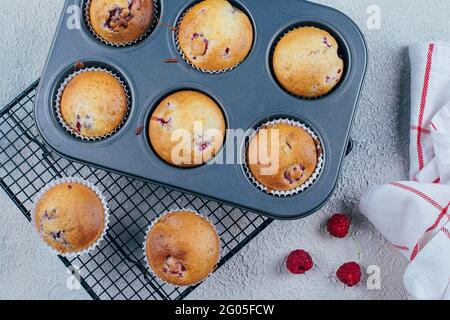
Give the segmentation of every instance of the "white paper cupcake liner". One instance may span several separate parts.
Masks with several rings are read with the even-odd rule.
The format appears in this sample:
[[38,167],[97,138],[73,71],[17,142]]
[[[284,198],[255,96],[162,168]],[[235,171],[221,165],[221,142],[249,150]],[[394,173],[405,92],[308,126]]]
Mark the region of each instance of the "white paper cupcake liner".
[[130,42],[122,43],[113,43],[106,40],[96,33],[91,23],[90,18],[90,6],[91,0],[85,0],[84,5],[84,18],[87,26],[90,32],[97,40],[106,45],[118,48],[121,48],[135,45],[141,42],[151,34],[156,27],[158,23],[159,17],[159,5],[158,0],[153,0],[154,6],[154,16],[152,22],[145,33],[135,40]]
[[104,216],[104,225],[103,230],[100,236],[95,243],[87,248],[80,251],[76,252],[63,253],[57,250],[45,241],[44,237],[40,231],[39,235],[43,242],[50,251],[58,255],[68,258],[73,258],[90,253],[103,241],[108,229],[110,213],[107,201],[101,191],[93,184],[86,180],[80,178],[74,177],[68,177],[66,178],[62,178],[56,179],[50,182],[39,191],[35,198],[31,212],[31,216],[32,220],[33,228],[36,228],[37,224],[36,217],[36,207],[41,198],[52,188],[58,185],[66,183],[76,184],[80,184],[85,186],[89,188],[97,194],[101,201],[103,206]]
[[184,12],[178,20],[176,27],[175,36],[175,41],[177,49],[179,53],[183,59],[188,65],[197,70],[204,73],[216,75],[225,73],[235,69],[241,65],[245,60],[245,59],[233,67],[221,70],[209,70],[201,68],[192,63],[189,59],[185,54],[181,47],[179,40],[179,33],[178,33],[180,25],[182,21],[185,16],[193,7],[191,7]]
[[[167,284],[176,288],[183,288],[195,286],[200,284],[206,281],[210,277],[211,277],[220,261],[222,256],[221,240],[217,229],[213,223],[205,216],[201,214],[196,211],[189,209],[183,208],[181,209],[177,209],[168,211],[162,214],[158,217],[154,219],[146,231],[146,235],[144,240],[142,250],[143,248],[143,253],[146,266],[154,278],[158,280],[163,283]],[[214,229],[216,233],[219,238],[219,251],[218,260],[215,269],[204,279],[196,283],[190,285],[184,286],[174,284],[170,283],[165,280],[161,279],[154,271],[151,266],[148,260],[146,247],[147,245],[148,236],[153,227],[163,218],[168,215],[177,212],[190,212],[195,214],[206,220]]]
[[[273,66],[273,60],[275,49],[279,43],[285,36],[291,32],[301,28],[308,27],[315,27],[310,25],[299,25],[286,31],[278,37],[274,44],[273,44],[272,48],[270,52],[270,64],[273,76],[277,83],[280,88],[287,93],[292,96],[300,99],[307,100],[317,100],[325,97],[329,95],[342,83],[344,76],[342,76],[337,84],[332,88],[330,92],[319,96],[313,97],[309,97],[298,95],[290,91],[283,86],[278,79],[275,74]],[[344,63],[344,69],[342,73],[344,75],[347,66]],[[324,31],[328,32],[330,31],[317,27],[316,27]]]
[[[104,68],[91,67],[89,68],[84,68],[73,73],[66,78],[64,80],[57,91],[55,99],[55,106],[54,106],[56,115],[59,122],[64,129],[72,135],[76,137],[85,141],[96,141],[103,140],[110,137],[119,131],[125,124],[127,120],[131,110],[131,97],[127,86],[123,80],[115,73]],[[64,119],[61,112],[61,100],[65,89],[70,82],[72,80],[77,76],[85,72],[105,72],[115,77],[121,84],[125,92],[127,99],[127,109],[124,115],[121,123],[111,132],[102,136],[96,137],[90,137],[84,136],[69,126]]]
[[[304,124],[298,121],[284,118],[285,119],[278,119],[267,122],[258,127],[249,138],[247,144],[246,142],[243,158],[244,156],[244,170],[247,176],[252,183],[260,190],[264,192],[273,196],[280,197],[288,197],[293,196],[305,191],[314,184],[319,177],[322,172],[324,165],[325,161],[324,150],[320,138],[316,135],[314,131]],[[260,130],[267,126],[274,125],[276,124],[286,124],[299,127],[306,131],[315,141],[317,141],[318,160],[316,168],[312,175],[305,183],[298,187],[292,190],[284,191],[270,190],[259,182],[252,174],[247,163],[247,151],[249,146],[249,142],[253,139]]]

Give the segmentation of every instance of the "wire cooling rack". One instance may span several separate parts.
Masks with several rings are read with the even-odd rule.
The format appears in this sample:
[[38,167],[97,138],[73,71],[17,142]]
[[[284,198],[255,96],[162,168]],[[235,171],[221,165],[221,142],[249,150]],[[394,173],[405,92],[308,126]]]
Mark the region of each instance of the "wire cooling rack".
[[165,211],[184,207],[196,210],[207,216],[216,226],[221,238],[222,258],[218,267],[222,266],[273,221],[259,215],[212,201],[91,167],[64,159],[48,149],[39,137],[34,123],[33,108],[38,82],[37,81],[0,111],[0,185],[29,221],[33,198],[43,186],[57,177],[76,176],[86,179],[96,184],[104,193],[108,200],[111,211],[110,227],[105,239],[95,251],[88,255],[69,260],[63,257],[58,257],[79,281],[93,299],[104,299],[181,300],[188,296],[196,287],[181,289],[162,283],[146,270],[142,249],[145,233],[152,220]]

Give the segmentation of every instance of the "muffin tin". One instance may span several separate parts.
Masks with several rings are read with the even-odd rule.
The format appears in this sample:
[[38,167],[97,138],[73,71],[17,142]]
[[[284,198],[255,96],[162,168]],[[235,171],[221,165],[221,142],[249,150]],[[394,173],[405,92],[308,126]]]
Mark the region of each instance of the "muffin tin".
[[[160,24],[153,28],[145,39],[134,45],[119,48],[107,45],[92,36],[84,19],[83,8],[84,3],[80,0],[72,1],[67,0],[65,4],[57,33],[40,84],[35,106],[35,119],[42,138],[57,153],[77,161],[212,199],[278,219],[294,219],[304,217],[316,211],[326,203],[335,188],[349,141],[349,133],[367,67],[367,51],[364,39],[358,27],[345,15],[334,9],[300,0],[267,1],[261,6],[261,0],[229,1],[249,14],[254,26],[255,36],[253,48],[246,60],[234,69],[218,74],[206,73],[189,66],[177,49],[175,33],[172,29]],[[228,129],[250,130],[271,119],[288,118],[302,122],[319,136],[324,150],[324,166],[321,174],[312,186],[297,195],[286,197],[277,197],[260,191],[246,175],[241,161],[227,165],[212,163],[192,169],[177,168],[167,164],[154,153],[149,142],[147,133],[149,116],[160,100],[175,91],[183,89],[197,90],[208,95],[218,102],[226,116]],[[55,113],[55,97],[62,82],[75,71],[75,65],[80,61],[87,67],[105,68],[119,75],[127,84],[131,97],[131,109],[126,122],[118,132],[108,138],[97,141],[84,141],[68,133],[60,124]],[[339,85],[329,94],[320,98],[307,100],[292,96],[280,87],[273,75],[271,65],[271,57],[274,46],[282,35],[298,26],[316,26],[330,32],[339,43],[341,54],[346,64],[345,73]],[[182,15],[196,1],[172,0],[158,0],[160,22],[175,26]],[[233,147],[233,139],[228,135],[226,144],[217,157],[228,153],[231,148],[235,149],[235,160],[241,160],[245,150],[245,142]],[[68,7],[74,4],[78,5],[81,30],[68,29],[66,21],[71,18]],[[178,63],[166,63],[165,59],[177,59]]]

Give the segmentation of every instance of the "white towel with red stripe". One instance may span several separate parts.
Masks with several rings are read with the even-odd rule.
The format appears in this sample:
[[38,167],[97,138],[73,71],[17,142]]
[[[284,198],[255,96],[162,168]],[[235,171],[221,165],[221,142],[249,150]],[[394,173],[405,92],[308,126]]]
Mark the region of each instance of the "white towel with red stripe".
[[442,42],[421,43],[410,47],[411,75],[410,181],[392,183],[371,189],[363,195],[360,204],[360,209],[386,238],[411,261],[404,275],[404,283],[407,290],[414,299],[450,299],[450,139],[450,45]]

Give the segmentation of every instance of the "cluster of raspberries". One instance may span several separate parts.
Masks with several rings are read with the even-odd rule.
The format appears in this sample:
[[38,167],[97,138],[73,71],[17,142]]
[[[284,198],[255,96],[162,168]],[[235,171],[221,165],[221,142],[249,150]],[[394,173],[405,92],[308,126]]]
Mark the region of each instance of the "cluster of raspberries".
[[[287,269],[294,274],[303,274],[312,269],[314,265],[311,255],[306,250],[294,250],[289,255],[286,261]],[[341,282],[350,287],[356,286],[361,280],[361,269],[359,264],[355,262],[347,262],[338,268],[336,275]],[[335,214],[327,221],[327,231],[333,236],[337,238],[344,238],[348,235],[351,224],[350,218],[344,214]]]

